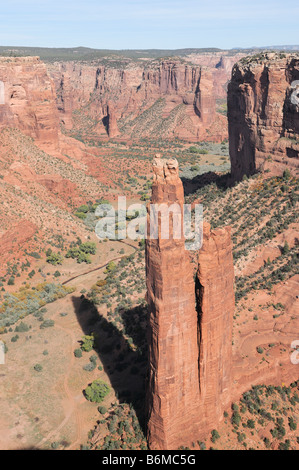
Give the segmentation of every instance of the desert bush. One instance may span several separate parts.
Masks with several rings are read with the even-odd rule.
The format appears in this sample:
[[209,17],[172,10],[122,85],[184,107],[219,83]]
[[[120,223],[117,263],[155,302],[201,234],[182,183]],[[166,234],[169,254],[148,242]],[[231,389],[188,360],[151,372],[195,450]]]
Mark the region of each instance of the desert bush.
[[103,415],[107,413],[107,411],[108,411],[106,407],[102,406],[100,406],[99,408],[98,406],[98,411],[101,412],[99,413]]
[[55,266],[57,265],[61,265],[63,261],[63,256],[59,253],[54,253],[52,252],[46,259],[46,261],[50,264],[51,264]]
[[96,363],[92,362],[89,362],[89,363],[83,366],[83,370],[90,372],[92,372],[96,367]]
[[211,433],[211,440],[214,444],[216,441],[216,440],[220,438],[220,436],[217,430],[214,429]]
[[81,358],[82,356],[82,350],[79,348],[77,348],[74,352],[74,356],[77,358]]
[[46,328],[53,327],[55,323],[54,320],[50,319],[48,319],[44,321],[43,322],[40,326],[40,329],[44,329]]
[[81,349],[86,352],[90,352],[94,347],[95,339],[93,335],[87,336],[89,335],[84,335],[86,336],[83,336],[81,344]]
[[29,331],[29,327],[26,323],[22,322],[20,324],[16,326],[15,331],[16,332],[27,332]]
[[99,403],[103,401],[105,397],[109,394],[110,390],[110,387],[103,381],[99,379],[98,379],[94,381],[85,389],[85,395],[88,401]]

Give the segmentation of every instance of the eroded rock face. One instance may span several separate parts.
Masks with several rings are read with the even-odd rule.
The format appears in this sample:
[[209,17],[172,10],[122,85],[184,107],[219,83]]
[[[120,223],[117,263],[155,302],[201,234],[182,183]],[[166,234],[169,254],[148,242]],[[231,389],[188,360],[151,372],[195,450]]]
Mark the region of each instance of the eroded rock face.
[[199,370],[201,417],[201,428],[210,429],[218,424],[223,415],[223,411],[231,401],[232,371],[232,338],[233,316],[235,307],[234,286],[234,271],[232,251],[231,231],[230,227],[214,230],[210,230],[209,224],[204,224],[203,245],[199,252],[196,288],[199,316]]
[[[162,240],[160,234],[157,240],[146,239],[147,295],[149,310],[149,382],[147,392],[148,442],[151,449],[175,449],[187,442],[189,443],[197,435],[199,426],[199,389],[198,366],[197,313],[195,307],[195,295],[193,275],[188,253],[185,249],[183,236],[175,241],[170,230],[170,240]],[[183,204],[183,188],[182,183],[178,176],[178,165],[176,160],[163,161],[158,156],[154,162],[154,174],[152,204],[159,204],[164,203],[167,208],[174,203]],[[166,213],[161,215],[166,218]]]
[[59,123],[58,112],[56,106],[56,96],[53,83],[49,77],[45,65],[36,57],[27,57],[23,58],[0,58],[0,127],[15,127],[19,129],[23,132],[48,148],[54,149],[58,149],[58,135]]
[[[230,229],[228,228],[211,231],[208,225],[204,226],[203,246],[199,254],[199,266],[195,283],[188,251],[185,250],[184,238],[173,237],[175,230],[170,231],[170,239],[162,240],[161,220],[168,217],[167,209],[176,202],[181,208],[184,201],[183,185],[178,175],[178,163],[176,159],[162,160],[158,154],[153,163],[154,174],[151,204],[164,204],[160,218],[156,218],[159,229],[158,239],[154,240],[148,236],[146,244],[147,296],[149,308],[149,382],[147,392],[148,432],[148,442],[151,449],[176,449],[181,446],[189,446],[219,421],[231,398],[232,370],[232,322],[234,311],[234,275]],[[195,289],[197,298],[197,310],[195,304]],[[148,225],[151,220],[148,214]]]
[[47,66],[55,82],[61,119],[68,130],[82,128],[85,118],[92,121],[94,134],[104,139],[107,133],[108,110],[113,109],[114,128],[118,131],[114,135],[120,134],[122,139],[138,139],[142,137],[162,137],[166,139],[179,138],[197,142],[200,138],[221,140],[227,136],[225,116],[217,115],[212,71],[207,68],[188,64],[182,60],[165,60],[159,61],[151,61],[145,64],[130,62],[117,65],[91,65],[76,63],[59,63]]
[[264,53],[256,57],[243,59],[234,66],[231,81],[228,88],[228,110],[230,153],[232,168],[232,175],[236,180],[240,180],[244,174],[248,175],[253,173],[257,170],[270,170],[272,174],[280,175],[287,167],[295,174],[299,166],[299,54],[290,54]]
[[107,106],[107,129],[109,137],[112,138],[116,137],[119,135],[119,131],[116,118],[115,111],[113,106],[110,101]]

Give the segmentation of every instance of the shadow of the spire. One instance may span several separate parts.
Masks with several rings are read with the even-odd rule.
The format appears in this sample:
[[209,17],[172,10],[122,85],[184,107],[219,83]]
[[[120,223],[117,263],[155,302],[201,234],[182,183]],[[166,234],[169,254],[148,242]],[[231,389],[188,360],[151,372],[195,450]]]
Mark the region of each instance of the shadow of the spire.
[[230,172],[222,175],[212,172],[208,172],[201,175],[198,175],[191,179],[185,177],[181,177],[182,182],[183,184],[185,197],[186,196],[196,193],[196,191],[210,184],[215,183],[219,189],[225,189],[234,185]]
[[[84,334],[89,335],[94,334],[95,338],[95,344],[94,348],[100,360],[118,399],[122,403],[131,404],[135,410],[141,428],[145,431],[145,383],[147,372],[147,357],[146,324],[147,308],[143,306],[139,306],[129,309],[118,310],[115,318],[119,317],[119,321],[109,321],[99,312],[97,307],[92,300],[87,298],[82,295],[81,297],[73,296],[72,299],[78,322]],[[121,331],[117,326],[120,324],[124,325]]]

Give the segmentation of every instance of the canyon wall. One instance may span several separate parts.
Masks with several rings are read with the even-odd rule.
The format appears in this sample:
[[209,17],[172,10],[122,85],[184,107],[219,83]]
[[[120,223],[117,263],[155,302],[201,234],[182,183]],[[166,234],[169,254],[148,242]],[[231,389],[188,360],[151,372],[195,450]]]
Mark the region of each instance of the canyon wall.
[[61,119],[66,129],[81,135],[97,137],[103,139],[109,135],[109,109],[113,108],[113,119],[117,126],[117,132],[113,136],[119,135],[122,140],[131,139],[138,139],[143,137],[171,139],[176,138],[198,141],[203,139],[220,141],[227,136],[227,125],[225,116],[216,113],[216,98],[213,73],[210,68],[188,63],[182,59],[164,59],[151,61],[107,61],[107,64],[89,64],[72,62],[49,64],[48,69],[55,82]]
[[214,95],[216,99],[223,100],[227,100],[227,87],[230,79],[233,66],[237,62],[247,54],[243,53],[237,53],[233,55],[232,55],[223,51],[219,52],[200,54],[191,54],[187,57],[192,63],[209,68],[211,71],[213,79]]
[[[157,157],[154,162],[154,175],[151,204],[164,204],[161,209],[161,215],[150,219],[150,205],[148,211],[148,225],[153,220],[158,228],[158,239],[151,239],[149,227],[146,244],[147,297],[149,308],[149,381],[147,391],[148,441],[150,449],[177,449],[181,446],[189,446],[205,434],[206,430],[218,424],[231,399],[232,369],[232,322],[234,311],[234,274],[230,228],[211,231],[208,225],[204,226],[203,246],[199,253],[198,273],[195,282],[188,252],[185,248],[184,235],[174,237],[174,214],[170,220],[170,239],[162,239],[162,221],[167,221],[169,207],[175,203],[182,209],[184,196],[182,183],[178,176],[178,164],[176,160],[162,161]],[[197,296],[197,310],[195,305]]]
[[228,87],[228,112],[230,155],[232,168],[232,175],[235,180],[240,180],[244,174],[249,175],[258,170],[270,171],[272,174],[279,175],[288,167],[295,175],[298,170],[299,162],[299,54],[263,53],[256,56],[244,58],[233,67],[231,82]]
[[56,104],[56,95],[53,82],[48,75],[46,67],[37,57],[13,58],[6,58],[2,57],[0,60],[0,127],[15,127],[19,129],[27,135],[33,138],[40,144],[52,149],[58,149],[58,139],[59,119]]

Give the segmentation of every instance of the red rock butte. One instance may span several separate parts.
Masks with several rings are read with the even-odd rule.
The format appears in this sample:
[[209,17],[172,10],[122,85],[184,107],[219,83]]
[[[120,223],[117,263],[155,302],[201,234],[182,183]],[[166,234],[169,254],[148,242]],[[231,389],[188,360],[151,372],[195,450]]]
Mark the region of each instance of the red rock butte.
[[[178,162],[174,159],[164,161],[156,157],[153,164],[154,174],[151,204],[163,204],[161,215],[157,220],[159,230],[157,239],[151,239],[149,230],[146,246],[147,297],[149,308],[149,380],[147,392],[148,440],[150,449],[177,449],[181,446],[190,445],[202,436],[204,429],[217,423],[230,400],[232,349],[232,322],[234,310],[234,304],[232,247],[229,228],[210,232],[208,224],[204,229],[203,247],[199,255],[199,267],[195,282],[191,264],[183,235],[177,240],[173,235],[173,228],[170,220],[170,239],[163,239],[161,235],[161,220],[167,214],[162,212],[176,202],[182,209],[184,202],[183,186],[178,174]],[[150,205],[148,211],[148,222],[150,222]]]

